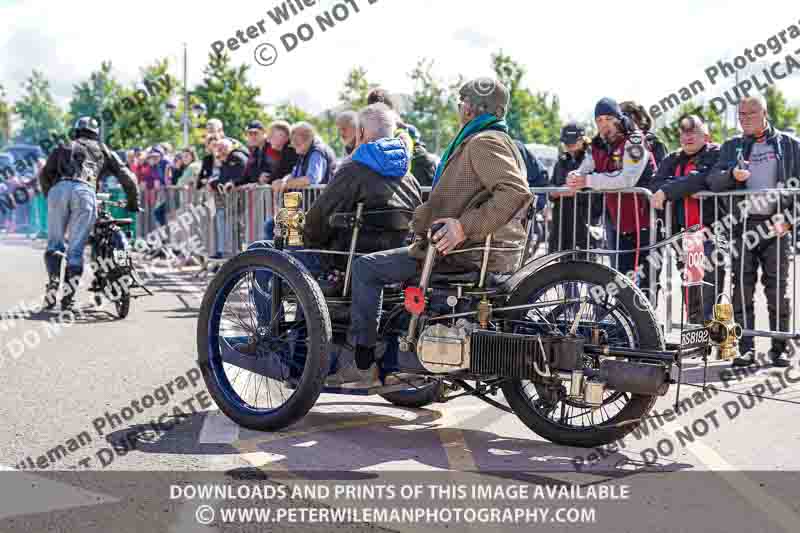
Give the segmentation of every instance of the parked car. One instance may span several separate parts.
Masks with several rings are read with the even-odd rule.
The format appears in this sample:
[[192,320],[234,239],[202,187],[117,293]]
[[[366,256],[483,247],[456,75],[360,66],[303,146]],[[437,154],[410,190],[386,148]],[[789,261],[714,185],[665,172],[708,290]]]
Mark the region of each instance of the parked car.
[[5,179],[16,174],[15,169],[15,160],[14,156],[10,153],[0,152],[0,180]]
[[34,162],[39,159],[44,159],[48,156],[41,147],[37,145],[19,143],[3,147],[3,152],[11,153],[15,160],[15,167],[17,170],[17,174],[21,174],[27,176],[31,176],[35,173],[34,168]]
[[549,176],[552,176],[554,168],[559,156],[558,149],[552,146],[541,144],[532,143],[525,145],[539,160],[547,170]]

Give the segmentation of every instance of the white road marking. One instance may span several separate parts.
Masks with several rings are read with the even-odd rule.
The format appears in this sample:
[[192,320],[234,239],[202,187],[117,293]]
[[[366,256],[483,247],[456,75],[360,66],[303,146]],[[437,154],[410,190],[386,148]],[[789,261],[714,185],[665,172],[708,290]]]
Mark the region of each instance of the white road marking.
[[[795,532],[800,518],[791,508],[765,491],[755,482],[738,469],[729,463],[712,448],[696,439],[694,442],[687,442],[686,447],[708,468],[721,477],[743,497],[757,509],[761,510],[768,519],[788,532]],[[665,430],[673,435],[682,428],[674,422],[668,422],[660,429]]]
[[202,428],[198,440],[199,444],[231,444],[239,439],[240,426],[220,411],[211,411],[206,414]]

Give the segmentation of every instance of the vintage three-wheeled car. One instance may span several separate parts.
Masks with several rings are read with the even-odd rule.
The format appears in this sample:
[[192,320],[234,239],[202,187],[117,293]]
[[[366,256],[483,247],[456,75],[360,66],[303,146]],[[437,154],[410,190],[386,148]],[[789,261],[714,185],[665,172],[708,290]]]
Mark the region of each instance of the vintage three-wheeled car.
[[[348,343],[351,271],[360,231],[407,228],[413,213],[391,210],[332,215],[331,226],[352,234],[350,251],[300,250],[302,225],[300,196],[285,195],[285,206],[275,219],[279,235],[273,248],[243,252],[226,263],[209,285],[202,304],[197,331],[199,362],[209,391],[222,411],[240,425],[257,430],[279,430],[299,420],[312,408],[321,393],[377,394],[397,406],[418,407],[471,395],[518,416],[530,429],[552,442],[576,446],[596,446],[616,440],[632,430],[676,379],[683,357],[708,357],[713,342],[730,342],[733,325],[717,322],[684,332],[680,344],[667,344],[645,295],[624,275],[600,263],[570,260],[574,253],[567,250],[535,258],[523,257],[516,272],[502,276],[487,271],[489,254],[510,252],[492,246],[491,234],[485,240],[482,271],[443,275],[435,273],[436,249],[430,245],[418,282],[385,287],[379,329],[378,353],[382,385],[368,388],[350,388],[337,377],[354,364],[353,348]],[[297,258],[299,253],[342,254],[348,258],[341,283],[315,278]]]

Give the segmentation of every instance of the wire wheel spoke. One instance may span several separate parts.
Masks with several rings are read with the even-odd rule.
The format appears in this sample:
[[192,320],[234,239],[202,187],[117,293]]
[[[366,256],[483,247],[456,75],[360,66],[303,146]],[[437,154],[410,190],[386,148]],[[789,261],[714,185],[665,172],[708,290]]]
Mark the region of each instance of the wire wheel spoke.
[[[561,335],[569,334],[574,325],[577,335],[590,340],[595,327],[605,331],[609,345],[632,348],[638,345],[635,325],[632,318],[620,301],[606,293],[603,300],[591,297],[594,284],[585,281],[570,280],[556,282],[537,292],[529,304],[544,303],[548,304],[528,311],[521,320],[513,321],[513,331],[527,334],[545,334],[556,332]],[[539,415],[559,426],[574,430],[586,430],[608,423],[618,416],[632,398],[630,394],[612,390],[604,390],[602,404],[598,407],[591,407],[580,400],[567,397],[569,384],[564,382],[549,391],[544,384],[527,381],[522,381],[522,392]],[[599,359],[586,356],[587,365],[599,369]]]
[[[307,348],[306,329],[301,306],[290,285],[277,275],[264,269],[252,268],[240,274],[226,296],[220,313],[218,350],[222,358],[223,377],[235,398],[244,407],[254,410],[273,410],[284,404],[294,394],[294,387],[305,369],[305,355]],[[282,303],[273,315],[271,302],[272,294],[271,283],[282,283]],[[272,278],[270,283],[264,284],[264,274]],[[277,327],[278,334],[273,336],[273,327]],[[225,360],[225,353],[230,354],[229,360]]]

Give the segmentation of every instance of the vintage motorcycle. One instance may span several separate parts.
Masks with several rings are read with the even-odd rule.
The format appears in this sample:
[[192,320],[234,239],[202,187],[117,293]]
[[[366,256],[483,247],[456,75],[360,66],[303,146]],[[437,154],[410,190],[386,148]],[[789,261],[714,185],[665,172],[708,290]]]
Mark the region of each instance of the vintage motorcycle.
[[132,290],[139,289],[148,295],[153,295],[139,277],[133,264],[128,237],[124,230],[134,224],[131,218],[114,218],[109,211],[110,207],[126,208],[125,202],[109,200],[110,195],[105,193],[97,193],[98,215],[89,240],[92,262],[100,267],[95,272],[89,291],[94,293],[94,303],[98,306],[102,305],[104,297],[113,303],[118,319],[124,319],[129,315],[131,299],[144,295]]
[[[353,348],[348,343],[351,271],[360,230],[390,231],[407,230],[412,213],[400,210],[364,211],[360,205],[355,213],[333,215],[329,223],[340,231],[351,232],[349,252],[301,250],[303,217],[300,194],[287,193],[275,223],[279,233],[274,249],[247,251],[227,261],[205,292],[197,327],[198,359],[208,390],[222,411],[241,426],[258,430],[279,430],[301,419],[313,406],[322,392],[364,395],[377,394],[399,407],[419,407],[471,395],[507,412],[514,412],[534,433],[559,444],[587,447],[613,442],[634,429],[671,383],[678,383],[683,358],[709,356],[713,343],[734,343],[736,329],[729,316],[682,332],[681,344],[666,344],[649,302],[628,278],[603,264],[568,260],[571,251],[558,252],[530,260],[524,252],[517,271],[507,276],[486,272],[490,253],[509,253],[510,249],[493,247],[490,234],[482,247],[457,252],[481,251],[484,265],[480,272],[441,275],[434,272],[436,248],[429,245],[419,281],[405,286],[386,286],[384,292],[377,350],[383,386],[368,388],[351,388],[336,378],[354,364]],[[315,278],[297,258],[300,253],[347,255],[343,284]],[[501,390],[507,404],[494,397]],[[681,234],[656,245],[663,247]]]

